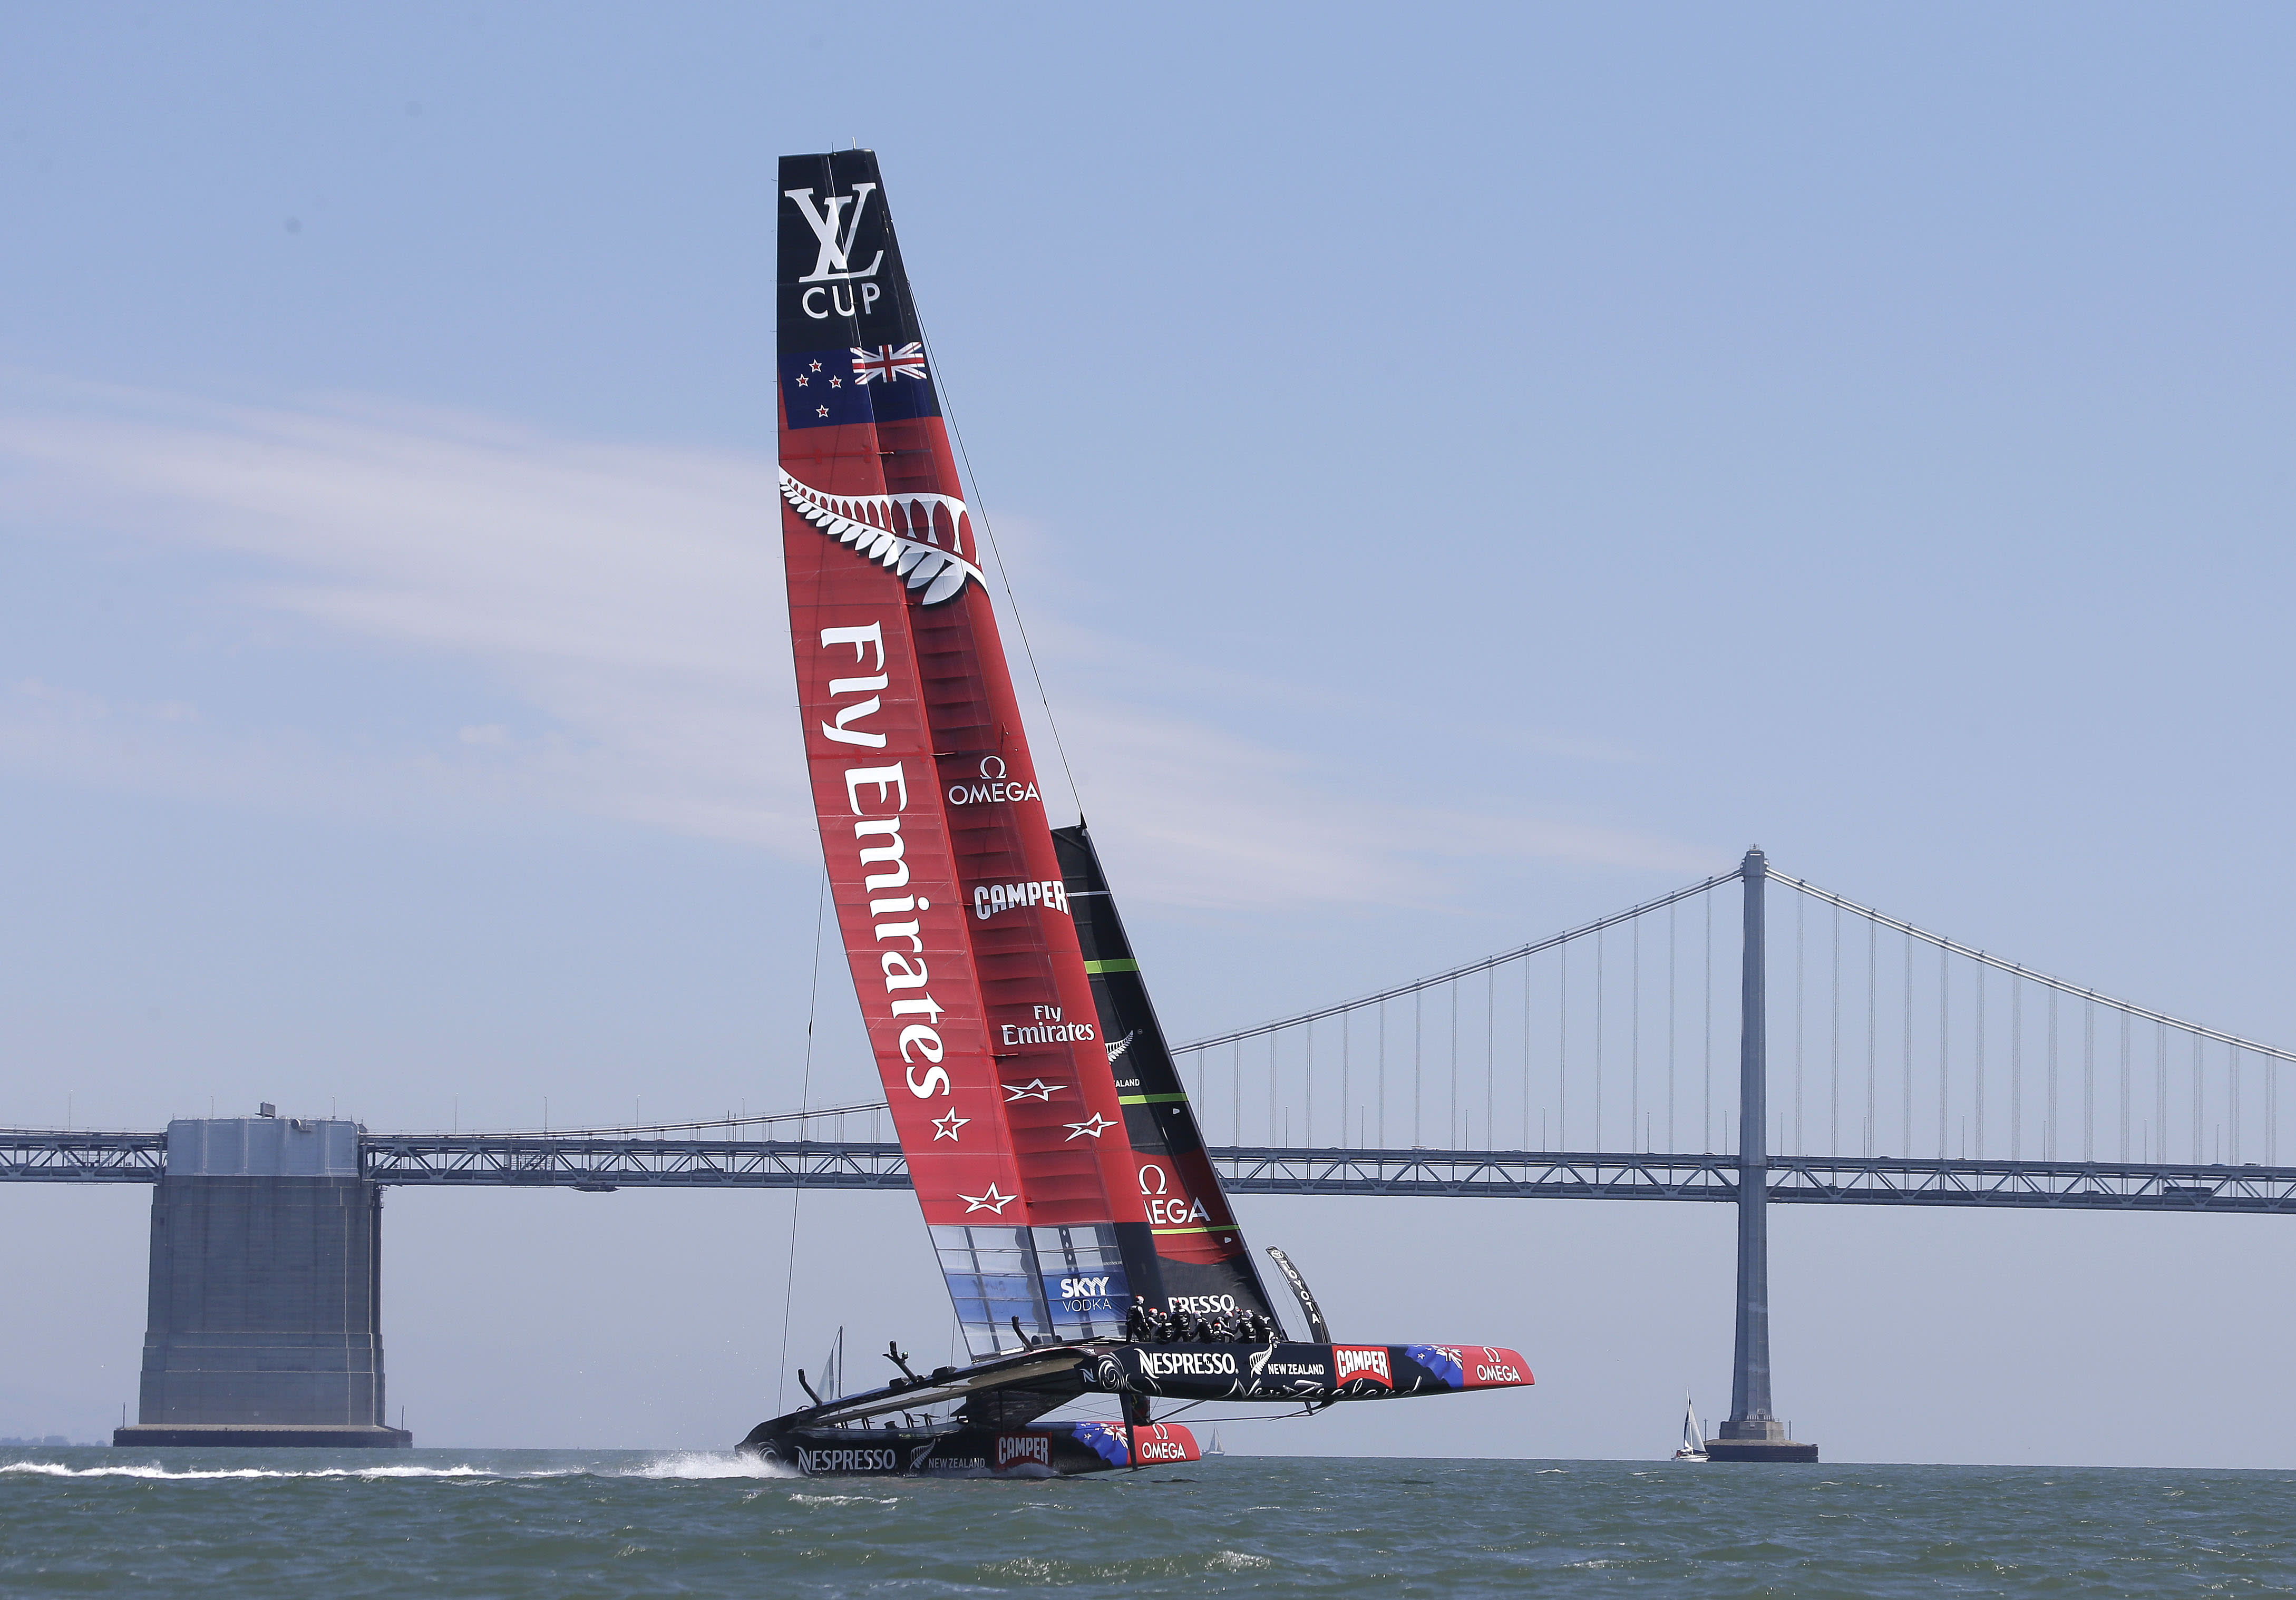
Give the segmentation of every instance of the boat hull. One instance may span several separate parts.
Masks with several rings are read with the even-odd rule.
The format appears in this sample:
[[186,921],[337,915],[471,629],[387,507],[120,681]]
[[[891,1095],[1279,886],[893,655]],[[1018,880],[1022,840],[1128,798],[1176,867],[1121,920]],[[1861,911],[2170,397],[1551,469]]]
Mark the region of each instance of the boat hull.
[[1120,1344],[1099,1350],[1090,1372],[1091,1386],[1097,1390],[1186,1400],[1287,1400],[1316,1404],[1416,1396],[1531,1384],[1533,1378],[1521,1353],[1500,1347],[1428,1344],[1392,1345],[1315,1344],[1276,1342],[1266,1344]]
[[1190,1430],[1175,1424],[1128,1427],[1121,1424],[1078,1423],[1000,1430],[962,1425],[920,1428],[824,1427],[759,1430],[739,1446],[742,1452],[805,1476],[922,1476],[959,1478],[1049,1478],[1201,1460],[1201,1452]]

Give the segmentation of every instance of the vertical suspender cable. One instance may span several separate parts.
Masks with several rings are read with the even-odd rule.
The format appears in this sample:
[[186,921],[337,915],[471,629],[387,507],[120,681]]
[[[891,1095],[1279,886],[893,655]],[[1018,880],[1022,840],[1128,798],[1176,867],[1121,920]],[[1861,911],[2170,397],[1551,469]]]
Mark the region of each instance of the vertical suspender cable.
[[1863,1153],[1870,1158],[1875,1152],[1878,1136],[1877,1089],[1878,960],[1878,924],[1868,918],[1868,938],[1866,1120]]
[[2131,1018],[2125,1010],[2120,1013],[2120,1123],[2119,1157],[2124,1163],[2130,1159],[2131,1082]]
[[1981,1161],[1985,1153],[1985,1056],[1986,1037],[1985,1005],[1986,968],[1980,962],[1975,968],[1973,1071],[1973,1116],[1975,1134],[1975,1154]]
[[1912,1153],[1913,1081],[1912,1078],[1913,1051],[1914,957],[1912,938],[1909,932],[1905,939],[1902,1016],[1903,1029],[1902,1129],[1904,1155],[1910,1160]]
[[2021,996],[2024,986],[2021,979],[2013,976],[2011,980],[2010,1041],[2010,1154],[2012,1161],[2021,1158]]
[[1839,1129],[1841,1104],[1840,1059],[1841,1030],[1841,907],[1834,907],[1831,936],[1831,976],[1829,1140],[1828,1154],[1840,1154]]
[[1449,1090],[1450,1108],[1447,1137],[1450,1148],[1461,1148],[1463,1144],[1459,1124],[1459,1101],[1458,1086],[1459,982],[1456,981],[1448,985],[1450,1000]]
[[2228,1121],[2230,1136],[2227,1151],[2229,1161],[2236,1166],[2241,1161],[2241,1052],[2237,1046],[2227,1048],[2228,1087]]
[[1565,944],[1558,949],[1556,1086],[1557,1107],[1554,1145],[1558,1149],[1567,1149],[1569,1145],[1567,1125],[1567,961],[1569,946]]
[[2093,999],[2084,999],[2083,1085],[2083,1161],[2094,1161],[2095,1043],[2095,1004]]
[[2201,1035],[2194,1032],[2192,1038],[2191,1095],[2192,1108],[2191,1128],[2193,1161],[2196,1165],[2206,1161],[2204,1141],[2204,1067],[2203,1041]]
[[1279,1042],[1283,1035],[1278,1031],[1268,1035],[1270,1052],[1268,1079],[1268,1100],[1266,1142],[1270,1146],[1279,1143],[1276,1131],[1279,1111]]
[[1641,1137],[1644,1127],[1639,1104],[1639,1030],[1641,1005],[1639,988],[1641,918],[1636,917],[1630,923],[1630,981],[1629,992],[1630,1056],[1629,1077],[1629,1142]]
[[1530,1044],[1531,1006],[1530,996],[1531,964],[1527,956],[1521,963],[1521,1054],[1522,1149],[1530,1149],[1529,1125],[1531,1101],[1531,1047]]
[[1677,1055],[1677,926],[1676,906],[1670,903],[1668,908],[1667,1094],[1668,1129],[1667,1151],[1679,1151],[1677,1125],[1676,1061]]
[[2156,1022],[2155,1097],[2157,1140],[2148,1142],[2152,1153],[2147,1158],[2165,1163],[2168,1160],[2169,1131],[2167,1076],[2168,1067],[2168,1029],[2165,1023]]
[[1603,1149],[1603,1120],[1604,969],[1605,940],[1603,931],[1598,928],[1595,936],[1595,976],[1594,1003],[1595,1036],[1594,1040],[1594,1149]]
[[1702,1023],[1703,1030],[1702,1065],[1702,1153],[1711,1153],[1717,1149],[1713,1138],[1712,1046],[1713,1040],[1713,897],[1710,892],[1702,898],[1704,905],[1704,956]]
[[1244,1144],[1241,1119],[1242,1090],[1241,1041],[1237,1040],[1232,1047],[1232,1142],[1239,1146]]
[[1938,1044],[1939,1076],[1939,1122],[1938,1153],[1941,1159],[1949,1155],[1948,1131],[1948,1055],[1949,952],[1939,948],[1939,1031]]
[[1423,1146],[1422,1122],[1423,1073],[1423,989],[1415,989],[1414,993],[1413,1088],[1412,1131],[1414,1148]]
[[[1793,896],[1793,1153],[1809,1155],[1809,1145],[1802,1136],[1802,911],[1809,903],[1809,896],[1796,892]],[[1787,1144],[1783,1137],[1778,1144]]]
[[1345,1147],[1349,1145],[1347,1114],[1351,1106],[1351,1033],[1352,1010],[1341,1013],[1342,1034],[1342,1064],[1340,1099],[1341,1116],[1340,1145]]
[[1313,1146],[1313,1116],[1316,1078],[1313,1061],[1314,1023],[1312,1020],[1302,1028],[1305,1036],[1303,1064],[1303,1135],[1300,1146],[1309,1148]]
[[1383,997],[1379,1003],[1376,1061],[1377,1111],[1376,1144],[1381,1148],[1386,1148],[1384,1128],[1387,1104],[1386,1053],[1386,1030],[1387,1003]]
[[2057,1153],[2059,1118],[2058,1076],[2058,992],[2053,988],[2048,992],[2046,1028],[2046,1107],[2042,1143],[2043,1160],[2054,1160]]

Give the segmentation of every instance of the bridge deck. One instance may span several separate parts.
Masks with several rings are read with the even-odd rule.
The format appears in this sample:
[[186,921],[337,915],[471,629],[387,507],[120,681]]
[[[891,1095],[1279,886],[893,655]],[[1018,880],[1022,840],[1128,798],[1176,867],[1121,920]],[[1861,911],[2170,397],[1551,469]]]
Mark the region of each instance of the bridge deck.
[[[908,1188],[910,1180],[898,1145],[882,1142],[472,1135],[368,1135],[359,1141],[365,1176],[381,1184],[436,1186],[551,1186],[597,1191],[627,1188]],[[1833,1156],[1768,1158],[1769,1195],[1773,1202],[2186,1211],[2296,1212],[2296,1167]],[[1247,1146],[1214,1149],[1214,1161],[1231,1193],[1733,1202],[1738,1191],[1736,1158],[1726,1154],[1310,1149]],[[0,1130],[0,1181],[152,1183],[163,1174],[165,1135]]]

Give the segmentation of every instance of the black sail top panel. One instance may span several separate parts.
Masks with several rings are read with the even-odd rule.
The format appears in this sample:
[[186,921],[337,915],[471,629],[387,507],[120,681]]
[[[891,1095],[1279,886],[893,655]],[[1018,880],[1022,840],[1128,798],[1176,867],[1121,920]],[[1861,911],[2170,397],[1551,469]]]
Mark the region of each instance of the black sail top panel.
[[1082,824],[1053,832],[1125,1120],[1126,1131],[1138,1167],[1168,1309],[1211,1312],[1252,1310],[1278,1320],[1211,1162],[1088,833]]

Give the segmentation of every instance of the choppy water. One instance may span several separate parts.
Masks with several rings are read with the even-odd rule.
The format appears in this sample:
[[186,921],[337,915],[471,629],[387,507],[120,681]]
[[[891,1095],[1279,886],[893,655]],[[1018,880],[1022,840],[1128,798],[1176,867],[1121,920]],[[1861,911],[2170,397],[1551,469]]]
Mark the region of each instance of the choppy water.
[[282,1596],[978,1596],[1041,1590],[1111,1596],[1675,1596],[2192,1595],[2296,1593],[2296,1473],[2018,1468],[1709,1466],[1602,1463],[1218,1459],[1185,1468],[1056,1481],[795,1481],[768,1477],[732,1457],[622,1452],[226,1452],[24,1449],[0,1451],[0,1593],[10,1596],[127,1593]]

